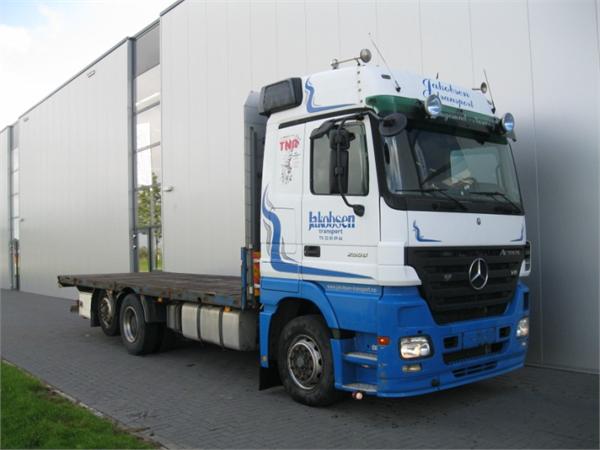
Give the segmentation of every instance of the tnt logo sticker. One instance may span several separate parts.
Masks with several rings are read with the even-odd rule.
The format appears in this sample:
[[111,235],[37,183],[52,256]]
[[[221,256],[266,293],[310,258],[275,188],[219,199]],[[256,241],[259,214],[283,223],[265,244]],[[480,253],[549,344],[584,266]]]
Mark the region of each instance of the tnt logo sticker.
[[300,144],[300,140],[299,136],[295,135],[291,135],[293,136],[287,136],[282,138],[279,142],[280,151],[286,151],[290,152],[294,151],[298,148]]
[[279,141],[279,158],[281,170],[280,177],[280,181],[284,184],[288,184],[293,181],[296,170],[300,165],[301,145],[301,140],[299,136],[294,135],[283,136]]

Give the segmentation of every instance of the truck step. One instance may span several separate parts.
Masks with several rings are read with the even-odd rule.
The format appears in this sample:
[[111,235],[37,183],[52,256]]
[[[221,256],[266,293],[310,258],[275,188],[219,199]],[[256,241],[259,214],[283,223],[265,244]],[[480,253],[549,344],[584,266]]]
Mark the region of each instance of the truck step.
[[376,393],[377,389],[376,385],[369,384],[363,383],[351,383],[343,385],[343,388],[346,389],[354,391],[359,391],[367,393]]
[[372,353],[360,352],[350,352],[344,354],[344,360],[356,364],[373,366],[377,366],[377,355]]

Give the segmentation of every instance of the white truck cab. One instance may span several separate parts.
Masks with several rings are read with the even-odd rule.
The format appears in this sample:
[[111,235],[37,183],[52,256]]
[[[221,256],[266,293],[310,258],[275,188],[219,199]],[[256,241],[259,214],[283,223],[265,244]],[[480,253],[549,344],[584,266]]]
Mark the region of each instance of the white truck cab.
[[316,339],[290,339],[284,353],[271,321],[281,315],[283,306],[305,301],[322,315],[330,332],[335,387],[342,390],[385,396],[407,396],[453,386],[514,369],[524,364],[528,323],[528,290],[519,280],[530,272],[523,206],[509,140],[514,138],[514,118],[508,113],[499,119],[483,92],[438,80],[361,64],[357,58],[357,65],[286,80],[265,87],[254,100],[260,113],[267,116],[260,198],[261,222],[260,238],[261,364],[266,369],[278,364],[286,388],[300,400],[315,386],[326,367],[318,367],[323,356]]

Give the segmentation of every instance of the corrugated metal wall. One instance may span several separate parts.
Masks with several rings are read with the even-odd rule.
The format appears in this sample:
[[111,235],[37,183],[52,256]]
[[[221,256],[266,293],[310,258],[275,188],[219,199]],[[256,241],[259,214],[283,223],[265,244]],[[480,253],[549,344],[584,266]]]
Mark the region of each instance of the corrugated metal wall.
[[9,140],[11,129],[8,127],[0,131],[0,244],[0,289],[8,289],[11,287],[10,280],[10,272],[9,268],[10,260],[9,251],[10,231],[9,186],[10,181],[9,170],[10,153]]
[[[514,146],[527,212],[528,233],[534,247],[534,273],[528,282],[533,294],[531,362],[598,372],[599,234],[599,66],[598,3],[592,0],[532,1],[351,1],[211,2],[187,0],[161,17],[163,181],[174,190],[164,194],[163,219],[166,270],[236,274],[239,266],[238,251],[243,242],[243,104],[248,92],[279,79],[327,69],[330,58],[356,56],[361,47],[373,47],[367,35],[370,31],[392,67],[440,77],[467,86],[479,86],[486,68],[499,112],[510,111],[516,115],[518,141]],[[382,63],[376,55],[373,64]]]
[[129,131],[128,46],[126,42],[40,104],[20,118],[20,198],[22,223],[20,228],[21,270],[21,290],[48,295],[74,296],[76,292],[58,288],[56,276],[61,273],[88,273],[129,271]]

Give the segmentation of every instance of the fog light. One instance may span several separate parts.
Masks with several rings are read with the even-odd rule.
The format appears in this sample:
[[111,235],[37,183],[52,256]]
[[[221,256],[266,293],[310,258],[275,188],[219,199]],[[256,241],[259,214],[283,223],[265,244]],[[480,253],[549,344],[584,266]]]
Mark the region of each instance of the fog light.
[[406,365],[402,367],[402,371],[406,373],[412,373],[421,371],[421,364],[409,364],[411,365]]
[[441,114],[442,110],[442,104],[441,100],[438,95],[432,94],[425,99],[424,106],[426,111],[429,116],[433,118],[437,117]]
[[431,353],[431,347],[429,341],[427,337],[419,336],[413,336],[411,337],[405,337],[401,339],[400,346],[400,354],[403,359],[411,359],[429,356]]
[[524,317],[518,322],[516,330],[516,336],[519,337],[527,337],[529,334],[529,319],[528,317]]

